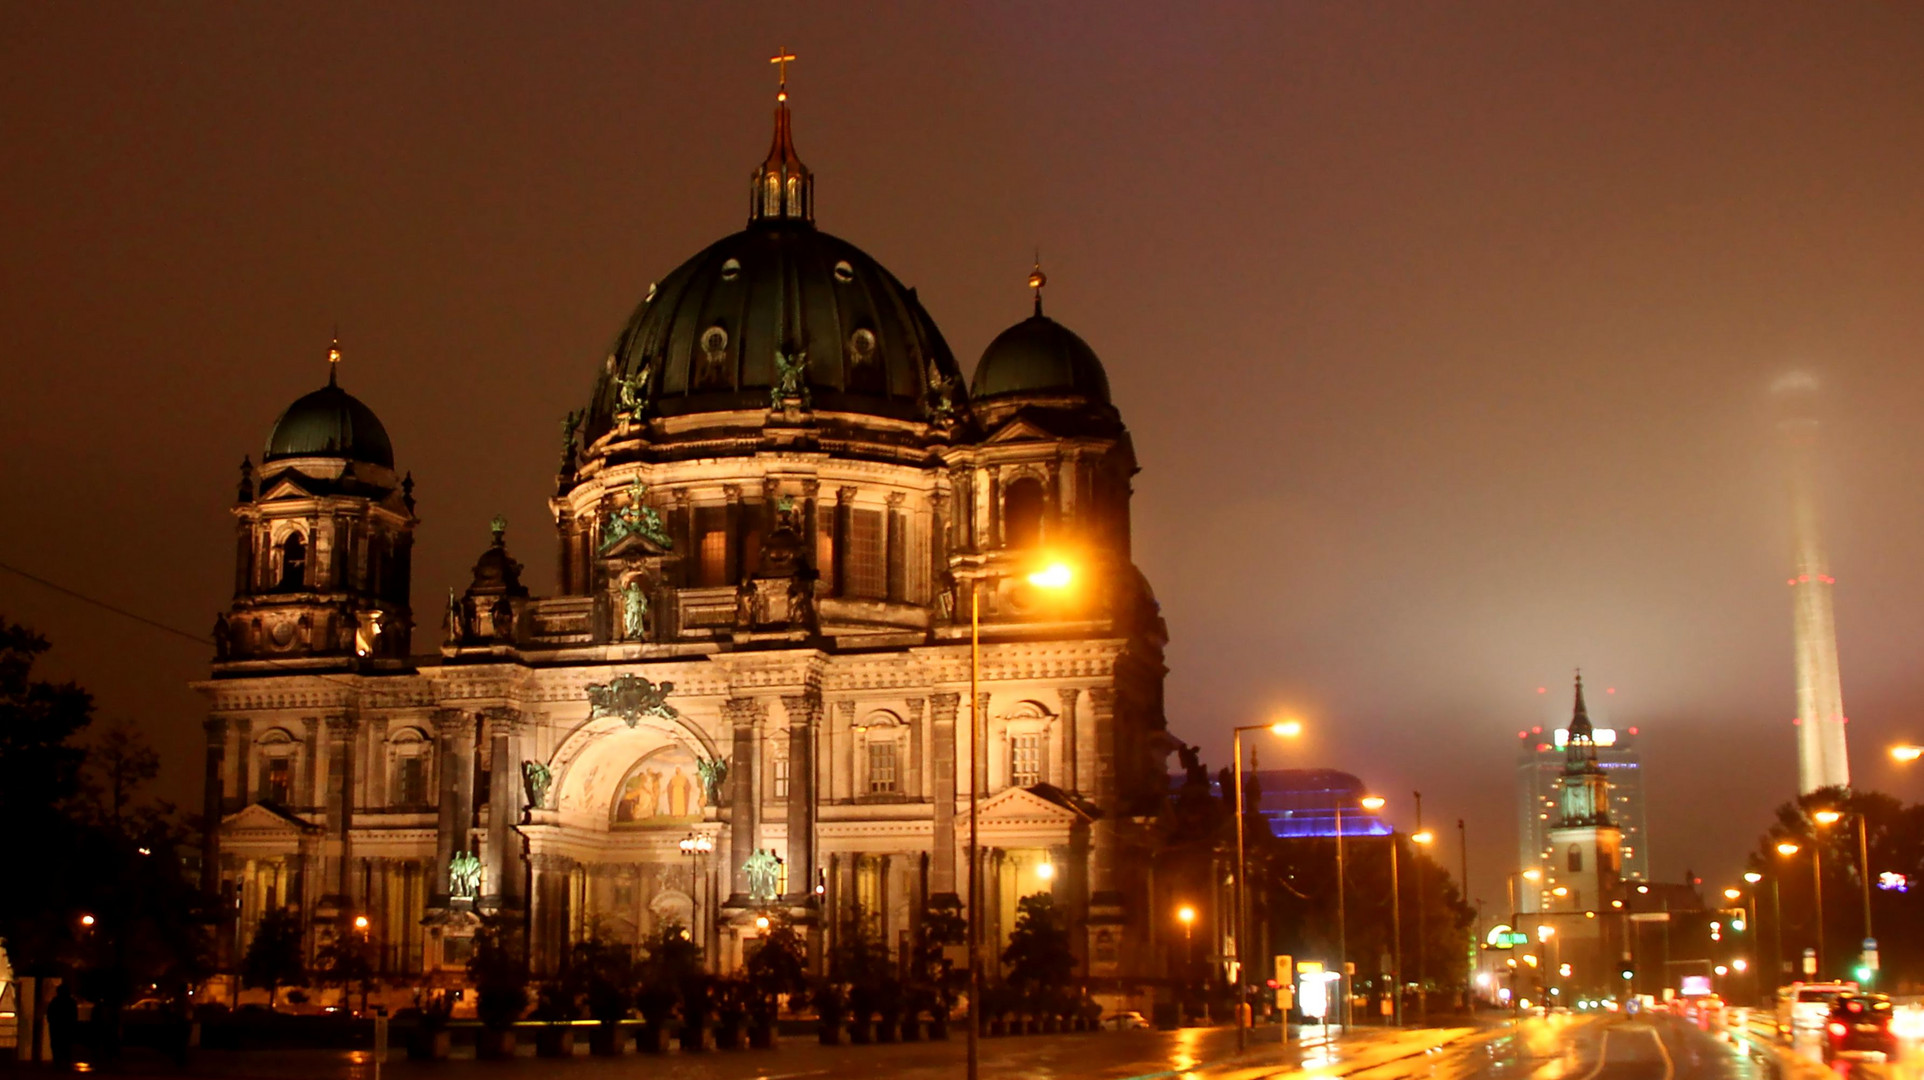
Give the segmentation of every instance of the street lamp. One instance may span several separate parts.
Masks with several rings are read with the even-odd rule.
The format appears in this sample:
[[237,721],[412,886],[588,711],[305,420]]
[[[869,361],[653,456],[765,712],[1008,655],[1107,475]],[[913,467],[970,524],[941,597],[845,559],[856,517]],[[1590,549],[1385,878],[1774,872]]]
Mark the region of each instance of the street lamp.
[[1924,746],[1914,745],[1897,745],[1890,748],[1889,753],[1893,760],[1900,763],[1908,763],[1913,762],[1924,756]]
[[[1868,868],[1866,821],[1864,813],[1860,809],[1852,813],[1856,821],[1858,845],[1858,868],[1860,880],[1864,938],[1871,939],[1875,936],[1873,927],[1871,909],[1871,895]],[[1825,809],[1814,812],[1811,816],[1816,822],[1825,826],[1834,824],[1844,816],[1843,812],[1833,809]]]
[[1237,1046],[1239,1052],[1246,1048],[1248,1024],[1244,1022],[1244,1011],[1248,1006],[1247,967],[1241,956],[1247,941],[1247,895],[1244,884],[1246,873],[1245,830],[1245,809],[1242,778],[1243,774],[1242,733],[1246,731],[1265,730],[1278,737],[1291,738],[1301,734],[1304,725],[1297,719],[1285,719],[1266,725],[1246,725],[1233,728],[1233,777],[1237,854],[1234,900],[1235,906],[1235,948],[1237,1001],[1236,1006]]
[[702,857],[711,854],[714,848],[714,842],[711,836],[692,832],[677,843],[682,856],[690,857],[690,889],[691,911],[689,934],[693,937],[701,910],[699,902],[699,877]]
[[[970,610],[969,697],[970,737],[969,841],[967,947],[969,966],[970,1015],[966,1036],[966,1080],[978,1080],[982,981],[981,945],[983,919],[980,866],[979,807],[981,799],[981,773],[985,770],[984,724],[980,712],[980,620],[981,578],[980,573],[970,576]],[[1040,589],[1063,590],[1073,584],[1076,575],[1069,563],[1053,558],[1026,576],[1027,583]]]
[[[1821,880],[1821,844],[1814,842],[1811,847],[1813,871],[1813,898],[1815,929],[1815,947],[1813,951],[1816,971],[1820,976],[1823,969],[1824,931]],[[1803,850],[1799,844],[1787,840],[1777,843],[1776,848],[1779,855],[1788,858]],[[1830,813],[1825,810],[1818,813]]]

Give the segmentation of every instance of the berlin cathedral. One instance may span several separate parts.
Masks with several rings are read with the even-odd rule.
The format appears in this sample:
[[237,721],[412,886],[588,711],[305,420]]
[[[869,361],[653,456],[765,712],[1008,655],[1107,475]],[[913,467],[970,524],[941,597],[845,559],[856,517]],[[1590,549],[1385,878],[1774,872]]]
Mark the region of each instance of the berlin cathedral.
[[[438,652],[420,652],[410,594],[416,492],[380,419],[337,378],[288,405],[238,486],[233,602],[218,618],[207,704],[205,885],[234,913],[225,948],[242,950],[265,911],[297,911],[313,943],[362,918],[386,973],[459,980],[482,912],[523,917],[536,971],[552,971],[572,942],[592,934],[632,942],[673,923],[699,941],[712,968],[734,970],[773,905],[807,927],[814,964],[849,918],[867,919],[893,950],[905,949],[931,905],[967,902],[971,788],[978,790],[984,937],[998,953],[1021,897],[1047,891],[1067,917],[1083,974],[1125,980],[1157,972],[1146,913],[1153,817],[1165,791],[1164,622],[1131,553],[1132,444],[1093,349],[1043,312],[1038,269],[1033,313],[992,340],[968,379],[915,292],[858,248],[817,228],[815,179],[796,153],[786,95],[779,96],[771,150],[749,179],[747,221],[652,284],[599,363],[585,407],[568,415],[552,507],[558,594],[532,596],[499,518],[471,573],[425,621],[441,630]],[[1072,570],[1069,588],[1045,588],[1033,572],[1045,558]]]

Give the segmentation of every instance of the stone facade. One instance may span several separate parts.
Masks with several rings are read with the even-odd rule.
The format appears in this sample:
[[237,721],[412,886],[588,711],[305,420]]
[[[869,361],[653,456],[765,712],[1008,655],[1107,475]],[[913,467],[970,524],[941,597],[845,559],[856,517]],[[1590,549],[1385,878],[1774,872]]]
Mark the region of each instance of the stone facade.
[[[458,978],[478,911],[522,912],[540,970],[589,932],[632,942],[671,920],[690,928],[719,970],[739,965],[758,910],[781,904],[809,928],[817,960],[848,913],[873,916],[891,948],[906,946],[932,899],[966,896],[971,761],[979,760],[986,941],[1008,932],[1019,896],[1048,890],[1069,912],[1088,975],[1153,975],[1144,916],[1150,825],[1164,788],[1163,623],[1128,548],[1133,447],[1089,353],[1068,382],[1050,375],[1049,340],[1081,341],[1039,313],[990,347],[1001,374],[994,393],[972,398],[913,292],[813,225],[813,183],[789,147],[770,156],[804,197],[763,203],[725,261],[704,253],[653,288],[599,372],[589,409],[569,416],[553,507],[559,595],[530,596],[499,520],[466,588],[449,592],[438,656],[408,655],[407,550],[414,526],[412,489],[346,441],[267,460],[240,490],[237,589],[207,695],[208,888],[228,895],[237,951],[264,910],[295,905],[321,938],[363,913],[387,971]],[[1072,586],[1056,592],[1028,580],[1045,560],[1073,567]],[[745,299],[724,317],[688,305],[738,284]],[[759,340],[778,343],[779,363],[729,353]],[[979,677],[971,694],[971,612],[980,613]],[[755,878],[762,852],[779,860],[772,884]],[[713,324],[694,339],[672,329],[695,317]],[[472,889],[457,871],[471,854],[480,868]],[[815,289],[833,309],[789,303]]]

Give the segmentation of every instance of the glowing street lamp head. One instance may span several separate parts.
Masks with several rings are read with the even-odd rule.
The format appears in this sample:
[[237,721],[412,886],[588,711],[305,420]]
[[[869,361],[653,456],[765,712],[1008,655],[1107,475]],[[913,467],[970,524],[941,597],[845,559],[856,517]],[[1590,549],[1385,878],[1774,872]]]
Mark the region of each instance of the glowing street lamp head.
[[1542,870],[1533,868],[1522,872],[1522,877],[1533,882],[1539,881],[1542,877]]
[[1052,862],[1043,862],[1036,866],[1036,874],[1038,878],[1045,881],[1052,880],[1055,874],[1055,868]]
[[1746,971],[1748,966],[1747,961],[1742,958],[1737,958],[1732,961],[1730,967],[1738,973],[1742,973]]
[[1191,905],[1182,905],[1177,912],[1177,919],[1186,926],[1192,923],[1196,917],[1196,911]]
[[1822,825],[1834,824],[1842,818],[1842,813],[1833,809],[1818,810],[1812,814],[1813,820]]
[[1782,856],[1793,856],[1801,850],[1800,845],[1791,841],[1782,841],[1775,845],[1775,850]]
[[1043,567],[1029,574],[1027,579],[1030,584],[1040,588],[1055,589],[1065,589],[1074,581],[1074,572],[1067,563],[1060,561],[1052,561]]
[[1270,727],[1271,733],[1281,737],[1297,737],[1303,732],[1303,726],[1300,720],[1288,719],[1274,723]]
[[1724,895],[1727,900],[1736,901],[1741,895],[1741,890],[1733,887],[1724,889]]
[[364,931],[369,928],[370,922],[366,915],[356,915],[353,921],[355,929]]
[[767,930],[770,925],[770,920],[766,915],[758,916],[755,920],[756,927],[761,930]]
[[[1552,890],[1552,894],[1559,897],[1567,896],[1569,891],[1567,887],[1559,886]],[[1545,929],[1550,929],[1546,927]]]
[[1901,763],[1913,762],[1924,756],[1924,746],[1914,745],[1898,745],[1890,748],[1889,753],[1894,760]]
[[1416,844],[1425,845],[1432,843],[1435,839],[1435,834],[1428,830],[1423,830],[1411,835],[1410,839]]
[[1366,810],[1375,811],[1382,809],[1386,804],[1386,799],[1380,796],[1372,796],[1363,796],[1359,801],[1361,806]]
[[81,925],[87,927],[91,927],[95,925],[96,921],[95,917],[90,914],[83,914],[79,920]]
[[1762,880],[1763,876],[1762,872],[1750,871],[1743,875],[1745,881],[1753,885],[1758,883]]

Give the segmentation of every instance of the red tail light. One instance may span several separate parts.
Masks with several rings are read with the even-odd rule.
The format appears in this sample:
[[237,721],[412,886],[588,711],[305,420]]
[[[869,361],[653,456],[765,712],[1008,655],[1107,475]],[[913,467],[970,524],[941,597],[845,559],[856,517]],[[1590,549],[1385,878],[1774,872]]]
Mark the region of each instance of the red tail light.
[[1846,1034],[1848,1029],[1846,1025],[1840,1022],[1832,1022],[1827,1025],[1829,1033],[1836,1036],[1842,1036]]

